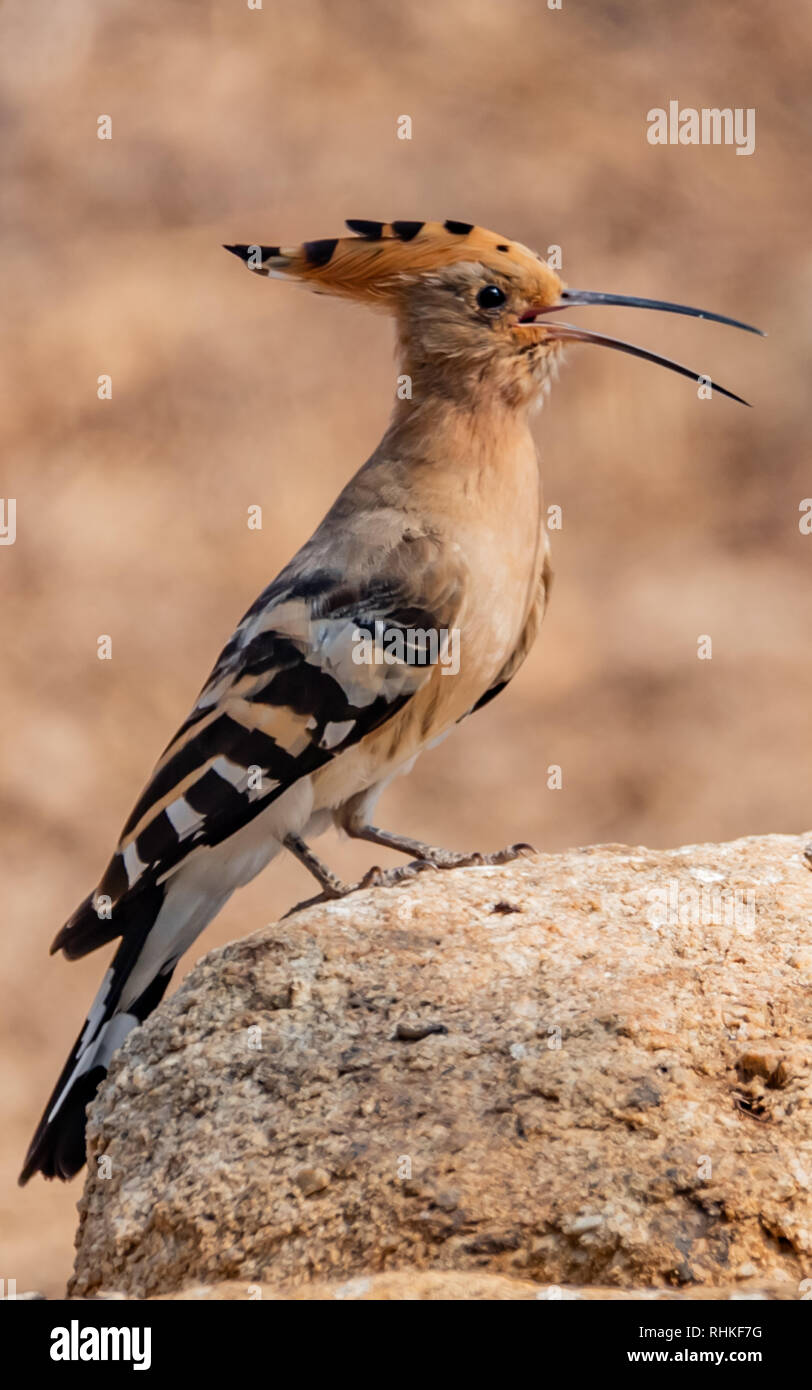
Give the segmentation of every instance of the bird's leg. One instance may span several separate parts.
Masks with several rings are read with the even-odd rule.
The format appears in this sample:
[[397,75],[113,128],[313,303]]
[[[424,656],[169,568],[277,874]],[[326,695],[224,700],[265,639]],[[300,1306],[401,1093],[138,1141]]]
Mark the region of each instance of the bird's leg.
[[[432,861],[423,859],[416,863],[385,871],[376,866],[370,869],[358,883],[346,884],[326,866],[300,836],[290,833],[282,843],[316,879],[322,889],[321,894],[295,905],[285,916],[304,908],[345,897],[355,891],[372,887],[388,887],[413,877],[422,870],[432,867]],[[412,846],[427,848],[412,841],[404,841],[406,854],[414,853]]]
[[493,865],[504,864],[524,855],[535,853],[533,847],[527,844],[517,844],[491,854],[471,853],[460,853],[434,847],[413,839],[380,829],[372,825],[355,823],[350,820],[343,826],[350,837],[367,841],[408,855],[414,859],[438,868],[450,868],[477,865]]
[[291,912],[323,902],[342,898],[357,890],[375,887],[391,887],[410,880],[425,870],[480,865],[498,865],[535,852],[529,844],[518,844],[489,855],[458,853],[430,846],[410,838],[385,831],[371,825],[350,823],[343,826],[350,837],[370,842],[408,855],[413,860],[409,864],[386,870],[374,865],[357,884],[346,884],[325,865],[300,836],[292,833],[285,837],[283,844],[316,879],[322,889],[321,894],[296,905]]
[[284,845],[315,878],[322,888],[321,898],[312,900],[317,901],[346,896],[356,885],[347,885],[324,864],[300,836],[292,833],[287,835],[283,841]]
[[429,862],[437,866],[457,866],[462,860],[470,857],[428,845],[423,842],[380,829],[368,824],[350,824],[345,825],[346,833],[352,838],[366,841],[405,854],[411,858]]

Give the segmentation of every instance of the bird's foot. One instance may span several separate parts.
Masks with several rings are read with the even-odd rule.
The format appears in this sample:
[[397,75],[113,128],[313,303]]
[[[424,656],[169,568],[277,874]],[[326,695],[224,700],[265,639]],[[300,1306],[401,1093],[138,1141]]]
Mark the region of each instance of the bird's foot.
[[500,865],[537,853],[533,847],[525,843],[519,843],[489,854],[478,853],[462,853],[426,847],[426,853],[406,865],[384,871],[377,866],[370,869],[356,888],[391,887],[413,879],[420,873],[428,869],[450,869],[474,866]]
[[322,886],[322,893],[293,906],[285,916],[309,907],[345,898],[357,891],[379,887],[390,888],[413,880],[421,873],[431,869],[440,870],[476,866],[492,866],[504,864],[535,853],[534,848],[526,843],[516,844],[490,854],[475,853],[460,853],[413,842],[407,842],[420,848],[420,856],[405,865],[386,870],[374,865],[357,883],[347,884],[324,865],[303,841],[295,835],[288,835],[284,844],[309,870]]
[[429,845],[417,840],[390,832],[368,824],[359,823],[350,819],[344,827],[352,838],[363,840],[408,855],[413,861],[430,863],[438,868],[452,868],[481,865],[496,865],[503,864],[523,855],[536,853],[533,847],[527,844],[516,844],[491,854],[473,853],[460,853]]
[[355,887],[359,889],[366,889],[376,887],[393,887],[405,882],[411,881],[424,871],[441,867],[438,863],[427,859],[412,860],[405,865],[383,870],[378,866],[374,866],[369,870]]
[[358,891],[381,887],[388,888],[413,879],[422,871],[441,867],[428,860],[415,860],[406,865],[384,870],[375,865],[356,883],[346,884],[335,878],[320,894],[296,904],[284,914],[285,918],[303,909],[322,904],[343,899]]
[[425,859],[438,868],[454,868],[472,866],[488,866],[501,865],[536,853],[534,847],[526,843],[518,843],[487,855],[481,852],[459,853],[442,850],[431,850]]

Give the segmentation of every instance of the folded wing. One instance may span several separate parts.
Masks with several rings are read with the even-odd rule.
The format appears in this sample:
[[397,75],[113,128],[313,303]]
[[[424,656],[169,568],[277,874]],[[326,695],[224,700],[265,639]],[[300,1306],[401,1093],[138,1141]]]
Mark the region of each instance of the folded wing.
[[[388,551],[385,564],[372,578],[345,576],[330,568],[314,570],[299,558],[260,597],[244,617],[217,662],[192,711],[163,754],[125,826],[119,844],[95,892],[84,901],[55,938],[52,949],[75,959],[124,934],[137,916],[141,894],[153,895],[194,855],[221,843],[259,814],[301,778],[311,774],[393,717],[429,677],[432,666],[424,664],[425,650],[409,645],[409,632],[451,628],[459,602],[459,584],[428,539],[408,537]],[[369,661],[370,640],[395,630],[404,632],[399,659]]]

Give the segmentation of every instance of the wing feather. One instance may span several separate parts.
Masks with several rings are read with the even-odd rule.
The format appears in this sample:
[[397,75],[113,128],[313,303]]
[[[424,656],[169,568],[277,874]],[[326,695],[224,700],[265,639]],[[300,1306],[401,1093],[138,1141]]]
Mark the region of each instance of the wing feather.
[[432,674],[424,651],[404,644],[402,660],[359,661],[359,634],[427,629],[452,627],[460,591],[437,564],[437,545],[414,546],[409,538],[390,548],[385,579],[352,578],[323,570],[313,573],[304,551],[251,607],[222,652],[193,709],[164,752],[126,824],[116,851],[97,888],[59,932],[51,950],[63,949],[72,959],[114,938],[125,928],[134,896],[166,881],[195,850],[220,844],[255,817],[302,777],[308,776],[394,716]]

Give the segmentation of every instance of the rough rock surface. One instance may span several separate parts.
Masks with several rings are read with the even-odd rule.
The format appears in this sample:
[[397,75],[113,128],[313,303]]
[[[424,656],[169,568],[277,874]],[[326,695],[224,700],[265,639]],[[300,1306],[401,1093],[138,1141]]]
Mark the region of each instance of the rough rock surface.
[[[289,1288],[229,1281],[214,1285],[186,1286],[185,1290],[167,1296],[172,1300],[195,1301],[401,1301],[690,1301],[709,1299],[707,1286],[634,1291],[598,1286],[577,1288],[537,1284],[530,1281],[483,1272],[427,1271],[401,1271],[352,1278],[344,1281],[297,1284]],[[791,1301],[800,1297],[797,1284],[762,1284],[755,1282],[714,1288],[712,1298],[727,1301]]]
[[[311,907],[202,959],[177,993],[128,1039],[91,1111],[89,1174],[81,1205],[73,1295],[112,1289],[143,1296],[238,1280],[289,1290],[402,1271],[503,1276],[522,1284],[635,1289],[730,1285],[801,1287],[812,1270],[812,876],[802,851],[809,837],[771,836],[662,852],[611,845],[523,859],[507,866],[424,873],[408,885],[359,893],[342,902]],[[390,1292],[380,1297],[439,1296]]]

